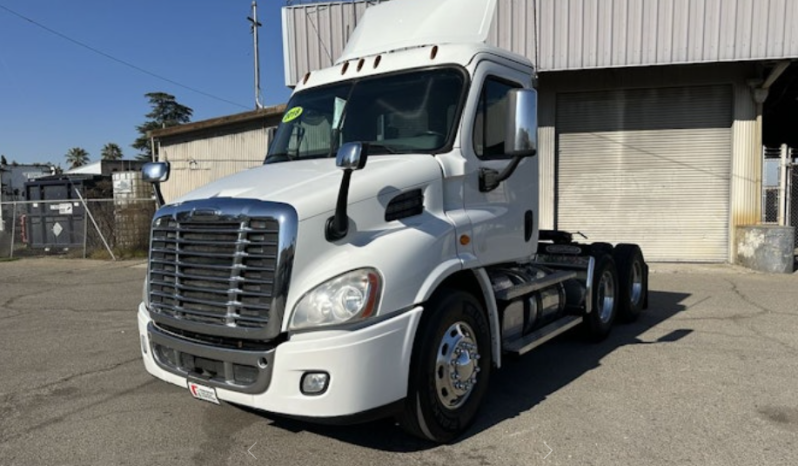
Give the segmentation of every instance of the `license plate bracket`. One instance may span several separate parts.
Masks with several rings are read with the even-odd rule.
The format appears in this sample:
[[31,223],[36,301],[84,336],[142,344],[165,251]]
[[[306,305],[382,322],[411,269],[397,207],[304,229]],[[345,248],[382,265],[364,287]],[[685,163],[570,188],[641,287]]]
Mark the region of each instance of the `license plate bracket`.
[[197,399],[213,403],[219,405],[220,403],[216,393],[216,389],[213,387],[197,383],[192,381],[188,381],[187,385],[190,392],[193,397]]

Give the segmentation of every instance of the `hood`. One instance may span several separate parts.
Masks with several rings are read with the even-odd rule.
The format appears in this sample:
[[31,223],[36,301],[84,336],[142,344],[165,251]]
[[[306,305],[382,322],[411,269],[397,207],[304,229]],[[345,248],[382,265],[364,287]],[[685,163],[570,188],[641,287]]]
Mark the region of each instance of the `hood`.
[[[246,198],[285,203],[293,206],[296,210],[300,221],[327,212],[334,210],[344,170],[337,168],[333,158],[277,163],[259,166],[218,180],[191,192],[171,203],[176,204],[193,200],[215,198]],[[394,191],[398,192],[416,185],[434,180],[442,176],[441,167],[433,155],[382,155],[369,158],[364,168],[352,174],[348,202],[352,204]]]

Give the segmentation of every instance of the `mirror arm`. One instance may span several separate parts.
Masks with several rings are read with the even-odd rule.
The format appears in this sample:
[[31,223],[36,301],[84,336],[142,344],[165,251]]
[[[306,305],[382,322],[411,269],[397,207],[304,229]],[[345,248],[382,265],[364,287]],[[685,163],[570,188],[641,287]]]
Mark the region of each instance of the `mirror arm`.
[[328,242],[336,241],[345,237],[348,232],[349,220],[347,210],[349,186],[353,169],[345,169],[340,187],[334,216],[328,219],[325,228],[325,237]]
[[479,174],[479,186],[480,192],[489,192],[495,189],[504,181],[512,175],[523,158],[535,155],[534,154],[515,155],[508,165],[503,169],[501,173],[496,170],[488,168],[481,168]]
[[157,204],[157,208],[159,209],[165,205],[165,199],[164,199],[160,185],[160,182],[154,182],[156,183],[152,183],[153,191],[155,195]]

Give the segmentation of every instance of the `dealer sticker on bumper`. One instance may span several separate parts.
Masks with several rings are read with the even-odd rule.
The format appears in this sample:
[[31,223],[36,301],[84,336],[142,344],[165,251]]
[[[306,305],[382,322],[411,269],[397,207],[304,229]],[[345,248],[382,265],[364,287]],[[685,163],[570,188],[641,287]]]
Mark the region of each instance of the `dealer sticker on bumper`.
[[220,404],[216,394],[215,388],[188,381],[188,388],[191,393],[193,397],[198,399],[211,402],[215,404]]

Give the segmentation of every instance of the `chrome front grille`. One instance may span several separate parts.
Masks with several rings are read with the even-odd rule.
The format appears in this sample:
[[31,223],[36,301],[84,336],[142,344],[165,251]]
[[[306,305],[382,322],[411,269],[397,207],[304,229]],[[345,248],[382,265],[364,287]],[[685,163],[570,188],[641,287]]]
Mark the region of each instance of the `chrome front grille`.
[[278,334],[282,316],[282,306],[287,288],[296,234],[296,213],[290,206],[253,200],[213,199],[186,203],[161,209],[153,220],[149,269],[149,308],[155,322],[195,332],[235,338],[272,339]]

